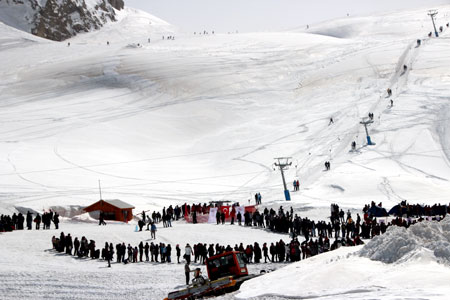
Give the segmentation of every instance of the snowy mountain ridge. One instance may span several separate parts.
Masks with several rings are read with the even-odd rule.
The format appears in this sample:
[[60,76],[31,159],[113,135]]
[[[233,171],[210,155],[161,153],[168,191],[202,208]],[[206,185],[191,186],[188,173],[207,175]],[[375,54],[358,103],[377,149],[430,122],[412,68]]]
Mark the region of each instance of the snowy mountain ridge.
[[0,0],[0,21],[10,26],[50,40],[61,41],[76,35],[81,32],[86,32],[99,29],[108,22],[113,22],[117,21],[116,15],[118,10],[124,9],[124,4],[123,0]]

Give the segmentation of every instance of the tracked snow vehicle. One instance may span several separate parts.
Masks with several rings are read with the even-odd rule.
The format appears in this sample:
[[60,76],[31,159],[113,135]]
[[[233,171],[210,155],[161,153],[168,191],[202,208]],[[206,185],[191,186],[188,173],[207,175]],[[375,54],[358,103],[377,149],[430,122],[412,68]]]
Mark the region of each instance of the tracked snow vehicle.
[[208,275],[208,279],[201,277],[194,278],[192,283],[182,289],[171,292],[165,300],[190,299],[194,299],[209,296],[214,296],[238,290],[241,284],[245,281],[260,275],[249,275],[244,258],[244,254],[240,252],[231,251],[229,252],[225,252],[207,259],[206,264]]

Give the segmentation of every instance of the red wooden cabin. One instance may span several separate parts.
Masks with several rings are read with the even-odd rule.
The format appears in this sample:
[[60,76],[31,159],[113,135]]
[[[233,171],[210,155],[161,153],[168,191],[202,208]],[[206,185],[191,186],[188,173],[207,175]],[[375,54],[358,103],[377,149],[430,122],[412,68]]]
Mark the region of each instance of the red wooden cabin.
[[98,212],[98,216],[100,212],[103,212],[105,220],[111,220],[127,222],[133,219],[133,213],[132,211],[135,207],[131,205],[120,200],[100,200],[85,208],[84,209],[85,211],[90,213],[93,212]]

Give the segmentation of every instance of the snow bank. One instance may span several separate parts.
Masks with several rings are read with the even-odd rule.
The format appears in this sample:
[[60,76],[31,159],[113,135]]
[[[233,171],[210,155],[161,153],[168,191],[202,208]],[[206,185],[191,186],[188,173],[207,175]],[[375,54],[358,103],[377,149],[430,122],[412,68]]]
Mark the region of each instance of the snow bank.
[[83,214],[82,214],[72,217],[72,220],[75,221],[90,223],[96,223],[99,221],[91,217],[89,213],[85,213]]
[[386,263],[397,263],[406,262],[411,260],[424,259],[430,259],[442,263],[450,263],[450,217],[448,216],[440,222],[434,221],[426,221],[413,225],[407,229],[400,227],[390,227],[385,234],[376,237],[363,247],[357,254],[361,256]]

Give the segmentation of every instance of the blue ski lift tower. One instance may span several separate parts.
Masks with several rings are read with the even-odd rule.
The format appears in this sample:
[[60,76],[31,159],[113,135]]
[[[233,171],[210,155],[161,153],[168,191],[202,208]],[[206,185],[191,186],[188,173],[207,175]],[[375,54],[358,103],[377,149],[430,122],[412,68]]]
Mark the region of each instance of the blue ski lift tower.
[[287,170],[292,164],[292,158],[290,157],[281,157],[277,158],[274,158],[276,162],[273,164],[280,169],[282,177],[284,189],[284,193],[286,201],[290,201],[291,200],[289,191],[287,188],[287,187],[284,174],[284,170]]
[[374,122],[372,121],[374,120],[366,120],[362,119],[364,120],[360,122],[360,124],[364,125],[367,139],[367,144],[370,145],[374,145],[374,144],[371,140],[371,136],[370,138],[367,127],[369,125]]
[[428,14],[431,18],[436,37],[439,37],[438,31],[437,31],[435,23],[435,16],[439,13],[435,10],[429,10]]

